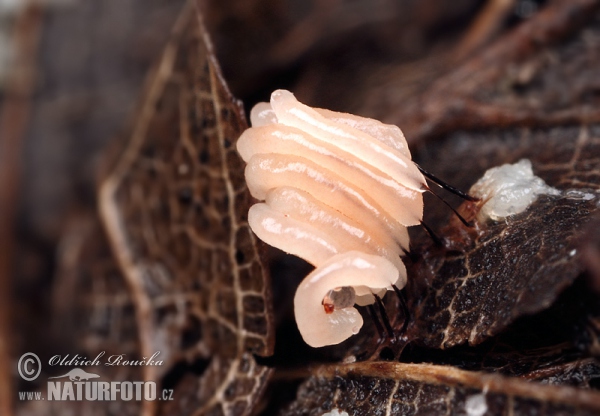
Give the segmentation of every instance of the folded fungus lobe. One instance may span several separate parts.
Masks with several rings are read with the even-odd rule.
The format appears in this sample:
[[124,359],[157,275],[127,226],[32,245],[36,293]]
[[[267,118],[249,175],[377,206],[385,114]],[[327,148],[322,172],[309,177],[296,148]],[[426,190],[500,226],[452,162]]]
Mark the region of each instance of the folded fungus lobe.
[[313,347],[338,344],[359,331],[364,321],[353,304],[367,305],[376,301],[373,295],[392,290],[392,285],[402,288],[406,283],[406,269],[400,256],[409,249],[408,226],[420,224],[423,213],[423,193],[427,188],[425,179],[413,161],[405,139],[398,127],[358,116],[309,107],[297,101],[291,91],[277,90],[272,94],[270,103],[259,103],[251,111],[251,127],[242,134],[236,146],[246,164],[245,177],[252,196],[261,201],[250,208],[247,219],[255,234],[266,243],[302,258],[317,267],[299,285],[293,302],[297,324],[303,339]]

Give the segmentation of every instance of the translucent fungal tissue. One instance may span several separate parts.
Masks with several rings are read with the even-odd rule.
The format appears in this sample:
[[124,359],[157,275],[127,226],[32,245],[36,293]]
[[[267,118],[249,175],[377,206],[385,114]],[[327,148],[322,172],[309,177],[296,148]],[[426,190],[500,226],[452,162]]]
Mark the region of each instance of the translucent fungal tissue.
[[534,175],[531,162],[527,159],[523,159],[514,164],[507,164],[489,169],[472,187],[469,193],[474,196],[480,198],[483,204],[478,215],[480,220],[488,218],[497,221],[524,211],[540,194],[559,195],[560,191],[547,185],[542,179]]
[[237,149],[246,163],[245,177],[251,194],[262,202],[250,207],[248,221],[255,234],[266,243],[304,259],[316,267],[300,284],[294,299],[295,316],[300,332],[307,344],[316,347],[340,343],[359,331],[364,321],[353,305],[366,305],[375,302],[374,294],[382,294],[396,286],[401,289],[406,283],[406,270],[400,256],[409,248],[408,226],[420,224],[423,212],[423,192],[428,189],[425,179],[413,161],[404,136],[398,127],[358,116],[309,107],[297,101],[290,91],[278,90],[272,94],[270,103],[258,103],[251,112],[251,128],[245,131],[237,142]]

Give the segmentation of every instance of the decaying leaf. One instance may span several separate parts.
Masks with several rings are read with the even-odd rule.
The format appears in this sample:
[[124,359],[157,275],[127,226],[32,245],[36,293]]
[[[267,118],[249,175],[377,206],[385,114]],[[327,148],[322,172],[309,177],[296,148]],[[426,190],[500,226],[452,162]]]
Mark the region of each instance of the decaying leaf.
[[591,223],[587,233],[581,246],[584,261],[590,274],[590,282],[593,289],[597,294],[600,294],[600,234],[596,232],[600,227],[600,215],[596,215],[595,220]]
[[[76,351],[79,356],[92,360],[101,353],[100,361],[105,362],[111,357],[122,356],[124,360],[138,361],[142,359],[133,299],[127,287],[122,274],[112,254],[98,218],[83,214],[69,226],[63,238],[57,280],[54,289],[54,308],[56,327],[55,332],[61,343],[60,347],[62,351]],[[22,414],[65,414],[71,412],[88,415],[142,415],[143,402],[133,400],[113,402],[105,401],[65,401],[47,400],[46,407],[30,409]],[[98,375],[102,381],[138,381],[143,379],[142,366],[116,366],[94,365],[85,369],[89,372]],[[64,368],[52,368],[53,373],[47,376],[58,376],[65,373]],[[160,356],[155,357],[155,361],[160,360]]]
[[[595,79],[585,68],[600,65],[594,41],[598,33],[598,2],[555,2],[537,16],[447,76],[440,78],[412,104],[395,107],[397,119],[405,119],[409,137],[414,141],[429,138],[414,157],[425,168],[459,188],[467,190],[489,168],[527,158],[532,161],[535,174],[562,191],[560,196],[542,196],[524,212],[500,222],[480,222],[471,230],[453,218],[443,205],[430,200],[424,221],[439,232],[445,243],[440,247],[422,237],[415,238],[407,295],[414,317],[402,339],[389,339],[378,345],[372,359],[395,359],[442,363],[438,379],[426,365],[414,366],[376,361],[369,364],[342,364],[320,370],[303,385],[288,414],[319,414],[332,409],[369,414],[417,413],[422,414],[466,414],[467,397],[478,396],[490,414],[596,414],[600,400],[597,392],[558,387],[548,390],[541,384],[561,384],[596,389],[600,369],[594,355],[597,315],[597,295],[583,296],[588,290],[584,284],[574,288],[576,294],[566,301],[561,295],[585,271],[581,247],[592,220],[598,212],[600,193],[600,130],[596,123],[597,103],[589,93],[595,90]],[[460,373],[482,383],[477,387],[451,379],[457,367],[505,374],[493,395],[486,377],[497,377],[478,373]],[[349,352],[351,360],[368,358],[368,338],[357,337]],[[506,87],[506,77],[515,68],[531,71],[516,88]],[[573,89],[557,81],[567,73],[575,77],[588,94],[573,94]],[[400,328],[403,317],[393,300],[386,303],[394,329]],[[518,340],[497,338],[514,330],[519,324]],[[532,338],[534,328],[556,336]],[[577,337],[592,333],[585,346],[578,345]],[[466,206],[460,210],[468,218],[476,207]],[[398,366],[403,368],[398,380],[391,375]],[[518,379],[535,380],[537,384],[524,384]],[[543,52],[534,45],[545,44]]]
[[[446,347],[467,341],[476,344],[497,333],[519,316],[536,312],[547,308],[564,288],[570,285],[583,270],[579,247],[582,235],[591,217],[598,209],[598,202],[600,163],[600,131],[595,127],[582,126],[537,130],[512,130],[494,134],[461,133],[453,135],[446,141],[437,143],[422,154],[422,164],[433,167],[444,177],[467,188],[474,180],[482,175],[485,168],[528,158],[532,161],[536,174],[563,193],[559,196],[541,196],[526,212],[499,222],[478,223],[477,230],[462,229],[458,222],[443,231],[449,239],[458,238],[444,249],[433,249],[425,252],[422,260],[412,266],[415,285],[422,284],[425,292],[419,294],[415,329],[426,345]],[[453,160],[462,160],[459,170]]]
[[517,379],[475,372],[464,371],[449,367],[420,364],[382,363],[361,363],[340,368],[327,367],[304,383],[299,392],[298,399],[284,414],[289,415],[320,415],[333,409],[352,415],[358,414],[371,415],[438,415],[445,414],[492,415],[513,414],[564,415],[568,414],[593,415],[600,411],[600,393],[565,387],[544,386]]
[[409,141],[415,143],[426,137],[433,137],[460,129],[474,129],[516,126],[540,127],[576,123],[587,123],[600,121],[597,97],[598,86],[594,68],[599,63],[598,49],[599,3],[594,0],[564,0],[551,3],[536,16],[496,42],[485,50],[449,73],[436,80],[418,97],[405,105],[393,105],[380,109],[386,117],[402,127]]
[[[189,2],[176,26],[172,42],[168,46],[150,83],[124,148],[101,183],[99,199],[100,212],[113,252],[129,288],[135,309],[141,356],[148,357],[160,350],[164,367],[143,367],[144,380],[158,380],[178,362],[191,363],[201,358],[209,361],[206,371],[197,381],[191,382],[185,378],[176,386],[174,406],[179,414],[248,414],[262,392],[271,370],[256,364],[252,354],[267,355],[272,350],[273,340],[268,281],[258,253],[256,242],[246,222],[249,195],[245,186],[241,161],[235,150],[235,141],[246,126],[242,108],[232,97],[223,81],[195,2]],[[166,406],[165,414],[173,414],[176,410]]]
[[[538,15],[449,73],[433,70],[423,76],[412,66],[418,82],[405,81],[415,101],[399,100],[394,89],[386,88],[388,97],[376,96],[377,88],[343,92],[333,87],[323,95],[338,98],[351,93],[367,104],[382,99],[378,106],[361,112],[397,122],[415,146],[414,157],[424,168],[465,191],[490,167],[529,157],[537,175],[562,192],[560,196],[542,196],[525,212],[502,222],[479,223],[472,229],[462,226],[440,203],[428,201],[425,220],[443,238],[442,248],[420,235],[413,239],[406,293],[411,313],[408,331],[390,336],[367,310],[362,333],[320,355],[290,335],[296,327],[283,313],[277,317],[284,336],[278,339],[279,354],[264,361],[255,357],[271,355],[275,336],[270,288],[259,245],[245,222],[249,199],[234,142],[247,124],[240,104],[234,100],[224,83],[202,23],[196,0],[190,0],[177,24],[172,39],[149,82],[138,113],[102,176],[99,195],[100,221],[92,220],[64,246],[62,267],[54,287],[64,327],[55,332],[74,348],[91,355],[100,350],[139,359],[159,351],[163,366],[101,369],[103,380],[151,380],[175,391],[174,401],[137,403],[41,402],[22,407],[21,414],[90,414],[241,415],[271,413],[320,415],[334,409],[352,414],[597,414],[600,410],[599,392],[600,321],[596,295],[583,296],[587,288],[580,276],[588,269],[596,274],[597,237],[590,231],[592,218],[598,215],[600,183],[600,137],[596,77],[600,31],[597,0],[553,1]],[[383,300],[394,330],[400,329],[405,320],[392,293]],[[278,305],[291,301],[295,287],[286,278],[276,282]],[[273,371],[265,363],[282,372],[294,365],[291,380],[269,384]],[[307,49],[285,50],[286,38],[278,47],[289,62],[299,59]],[[257,63],[239,82],[251,77],[265,63]],[[420,93],[434,73],[442,76]],[[368,68],[380,66],[379,75],[390,69],[370,61]],[[325,356],[331,364],[319,367],[314,363]],[[464,206],[460,211],[468,217],[476,207]],[[258,403],[267,388],[269,403]],[[468,10],[474,2],[464,1],[461,10]],[[432,20],[443,19],[439,9]],[[259,19],[247,27],[261,27]],[[260,84],[271,76],[262,73]]]
[[561,294],[551,307],[540,313],[521,317],[499,334],[476,346],[462,345],[442,350],[414,344],[407,346],[402,353],[402,360],[406,362],[421,363],[433,363],[452,366],[471,371],[496,372],[507,376],[524,378],[532,380],[548,380],[546,382],[592,388],[600,377],[599,364],[593,353],[595,331],[590,324],[600,313],[600,306],[595,295],[591,293],[583,280],[579,280]]

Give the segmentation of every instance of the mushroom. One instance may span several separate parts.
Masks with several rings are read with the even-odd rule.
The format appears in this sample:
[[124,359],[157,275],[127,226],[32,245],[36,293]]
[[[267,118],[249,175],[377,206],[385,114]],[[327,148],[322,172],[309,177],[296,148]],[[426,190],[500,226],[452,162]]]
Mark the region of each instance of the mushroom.
[[313,347],[336,344],[357,333],[364,321],[353,305],[368,305],[375,301],[373,294],[382,295],[394,285],[401,289],[406,283],[406,270],[400,256],[409,249],[409,237],[406,227],[419,224],[423,215],[423,192],[428,189],[424,176],[412,161],[406,140],[398,127],[363,117],[321,109],[315,109],[298,102],[290,91],[278,90],[272,94],[270,103],[259,103],[251,111],[251,128],[245,131],[237,142],[238,151],[247,164],[245,172],[246,181],[252,196],[261,201],[250,208],[248,215],[249,226],[260,239],[284,251],[301,257],[316,267],[300,284],[294,300],[296,320],[301,334],[306,342]]
[[313,347],[318,347],[337,344],[358,333],[363,324],[363,320],[359,312],[353,307],[358,292],[364,292],[366,286],[375,291],[391,288],[394,283],[404,287],[406,280],[406,271],[399,277],[399,271],[392,263],[383,257],[371,255],[358,251],[350,251],[345,253],[334,256],[310,273],[300,284],[296,292],[294,300],[294,308],[297,325],[303,338],[307,344]]

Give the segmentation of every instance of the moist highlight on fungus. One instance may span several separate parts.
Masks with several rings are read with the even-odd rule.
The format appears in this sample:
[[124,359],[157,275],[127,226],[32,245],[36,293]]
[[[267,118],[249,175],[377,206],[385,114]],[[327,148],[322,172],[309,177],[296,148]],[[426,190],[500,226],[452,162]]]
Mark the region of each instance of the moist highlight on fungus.
[[299,256],[315,266],[315,270],[305,277],[297,289],[294,301],[295,318],[303,340],[313,347],[338,344],[359,331],[363,323],[362,317],[353,305],[367,305],[375,302],[375,295],[381,295],[395,286],[400,289],[406,285],[406,269],[400,257],[409,249],[408,226],[420,224],[423,214],[423,192],[428,188],[424,177],[412,160],[406,140],[398,127],[367,118],[310,107],[298,102],[290,91],[278,90],[272,93],[270,103],[259,103],[251,111],[251,128],[245,131],[237,142],[238,151],[247,164],[245,174],[251,195],[261,201],[250,208],[248,216],[249,225],[259,238],[282,251]]

